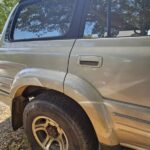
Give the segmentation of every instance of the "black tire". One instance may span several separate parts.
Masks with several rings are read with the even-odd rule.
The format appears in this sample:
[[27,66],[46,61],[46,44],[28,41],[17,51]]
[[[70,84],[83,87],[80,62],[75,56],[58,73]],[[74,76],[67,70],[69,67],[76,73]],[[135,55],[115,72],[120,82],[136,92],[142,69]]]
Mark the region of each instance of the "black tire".
[[88,118],[82,110],[75,102],[70,101],[70,99],[62,94],[57,93],[54,91],[50,92],[52,93],[45,93],[38,96],[26,106],[24,112],[23,116],[23,120],[25,131],[33,149],[36,150],[42,150],[42,149],[38,144],[35,139],[32,130],[32,123],[34,119],[35,118],[42,115],[50,118],[57,122],[65,132],[67,136],[69,144],[69,150],[98,150],[99,144],[93,128]]

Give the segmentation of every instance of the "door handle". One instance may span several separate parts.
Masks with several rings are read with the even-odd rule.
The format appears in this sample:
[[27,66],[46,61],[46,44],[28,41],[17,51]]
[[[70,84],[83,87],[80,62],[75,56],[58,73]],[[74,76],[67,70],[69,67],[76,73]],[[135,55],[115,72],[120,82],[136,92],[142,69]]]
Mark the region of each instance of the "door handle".
[[97,68],[101,67],[103,62],[103,58],[99,56],[79,56],[78,59],[78,64],[82,66],[86,66],[97,67]]

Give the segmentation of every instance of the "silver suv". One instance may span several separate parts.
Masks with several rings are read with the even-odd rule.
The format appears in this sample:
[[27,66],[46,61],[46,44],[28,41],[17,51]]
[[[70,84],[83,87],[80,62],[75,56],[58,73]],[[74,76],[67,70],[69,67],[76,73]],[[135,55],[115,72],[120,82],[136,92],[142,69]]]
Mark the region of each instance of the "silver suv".
[[23,125],[34,150],[97,150],[100,148],[104,150],[122,149],[122,146],[129,147],[135,149],[150,149],[150,0],[21,0],[15,7],[8,19],[3,31],[0,43],[0,93],[4,93],[11,97],[12,101],[12,125],[15,131]]

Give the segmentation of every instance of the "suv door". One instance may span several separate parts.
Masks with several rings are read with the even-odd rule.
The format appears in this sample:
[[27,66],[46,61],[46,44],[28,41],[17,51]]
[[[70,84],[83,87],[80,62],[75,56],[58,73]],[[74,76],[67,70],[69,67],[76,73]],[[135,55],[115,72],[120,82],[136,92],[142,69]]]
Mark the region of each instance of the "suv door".
[[69,73],[73,74],[89,82],[102,96],[105,104],[111,115],[113,121],[115,125],[116,131],[120,139],[120,143],[124,145],[129,144],[127,145],[141,146],[146,148],[150,147],[149,143],[150,135],[150,99],[150,91],[149,93],[150,82],[150,20],[148,16],[150,15],[150,5],[149,0],[144,0],[140,2],[136,0],[130,1],[110,1],[96,0],[92,0],[87,10],[87,14],[83,20],[81,36],[83,38],[77,40],[71,54],[69,68]]
[[78,30],[79,24],[76,19],[79,13],[76,13],[80,7],[76,7],[78,2],[77,0],[50,0],[28,0],[26,1],[21,1],[16,8],[13,13],[10,19],[6,25],[7,30],[3,32],[3,39],[5,35],[5,38],[0,49],[0,91],[3,93],[9,94],[13,80],[17,73],[24,69],[35,69],[40,70],[41,75],[46,75],[46,71],[56,71],[60,74],[59,78],[62,84],[58,90],[63,91],[63,82],[67,69],[69,53],[75,41],[77,33],[74,27],[75,25]]

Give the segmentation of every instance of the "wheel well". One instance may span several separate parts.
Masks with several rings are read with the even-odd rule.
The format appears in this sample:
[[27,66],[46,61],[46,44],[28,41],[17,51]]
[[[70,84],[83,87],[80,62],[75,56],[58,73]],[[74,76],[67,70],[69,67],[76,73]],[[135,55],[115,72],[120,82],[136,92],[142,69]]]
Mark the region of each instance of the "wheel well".
[[47,93],[52,94],[55,92],[57,94],[67,97],[68,100],[69,98],[69,102],[75,105],[77,109],[79,109],[80,112],[85,116],[86,120],[89,124],[91,126],[91,130],[93,130],[93,132],[98,140],[96,133],[92,124],[91,121],[88,116],[84,110],[76,101],[64,94],[60,92],[54,90],[50,90],[45,88],[33,86],[30,86],[26,88],[25,89],[20,96],[18,96],[13,99],[12,108],[12,125],[14,130],[16,130],[21,127],[22,127],[23,123],[23,114],[25,106],[31,101],[32,101],[33,98],[45,92],[49,92]]
[[45,88],[40,87],[36,86],[30,86],[26,87],[22,87],[16,92],[15,97],[12,102],[12,126],[14,130],[16,130],[21,127],[22,127],[23,123],[23,114],[25,106],[35,97],[42,93],[47,91],[47,89]]

